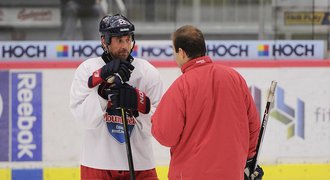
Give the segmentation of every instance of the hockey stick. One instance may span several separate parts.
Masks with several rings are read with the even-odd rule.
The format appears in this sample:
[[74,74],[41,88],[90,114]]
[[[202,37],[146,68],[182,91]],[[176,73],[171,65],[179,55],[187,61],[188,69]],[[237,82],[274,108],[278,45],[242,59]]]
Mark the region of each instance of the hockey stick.
[[[130,180],[135,180],[134,168],[132,154],[130,141],[128,129],[128,125],[126,116],[126,112],[124,108],[120,108],[121,109],[121,114],[123,123],[124,133],[125,140],[126,146],[126,150],[128,161],[129,168],[130,174]],[[118,99],[116,98],[111,98],[112,94],[113,96],[111,89],[107,89],[108,93],[108,99],[112,99],[112,103],[117,104],[118,104]],[[120,109],[118,108],[116,108],[116,109]]]
[[274,101],[274,95],[277,83],[276,81],[272,81],[271,84],[267,99],[266,107],[263,116],[263,118],[260,131],[256,148],[256,153],[254,157],[252,158],[251,163],[249,168],[251,173],[252,174],[256,169],[261,147],[261,144],[263,140],[267,124],[269,115],[270,107],[271,105]]
[[122,117],[124,128],[125,137],[126,149],[128,161],[129,168],[130,174],[130,180],[135,180],[134,168],[132,154],[131,148],[129,135],[128,130],[128,125],[126,117],[126,112],[124,108],[121,108]]

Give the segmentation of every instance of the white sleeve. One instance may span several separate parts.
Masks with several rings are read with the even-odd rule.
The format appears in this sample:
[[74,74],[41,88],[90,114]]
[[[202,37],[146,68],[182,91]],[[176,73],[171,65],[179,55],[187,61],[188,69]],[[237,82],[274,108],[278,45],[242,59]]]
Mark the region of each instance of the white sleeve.
[[156,110],[157,107],[159,103],[163,93],[163,83],[162,83],[160,75],[157,69],[153,68],[151,68],[148,72],[146,76],[143,78],[147,78],[146,85],[145,94],[149,97],[151,105],[150,113],[146,114],[139,113],[139,117],[137,117],[138,122],[142,122],[143,126],[142,131],[151,136],[151,117]]
[[88,78],[93,73],[89,73],[86,67],[82,63],[77,69],[75,73],[73,81],[71,86],[70,97],[70,109],[76,121],[81,124],[84,128],[89,129],[94,129],[98,127],[103,121],[103,115],[105,112],[107,104],[107,101],[98,95],[97,90],[98,86],[92,88],[88,88]]

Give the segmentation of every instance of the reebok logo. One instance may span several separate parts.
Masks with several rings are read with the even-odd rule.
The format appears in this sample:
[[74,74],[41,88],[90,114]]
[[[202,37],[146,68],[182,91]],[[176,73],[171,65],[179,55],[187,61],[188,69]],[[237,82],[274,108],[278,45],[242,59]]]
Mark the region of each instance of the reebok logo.
[[13,138],[12,147],[12,161],[42,161],[42,102],[41,96],[42,92],[42,86],[41,73],[31,72],[19,72],[17,73],[12,73],[12,111],[12,140]]
[[121,28],[120,30],[121,32],[124,31],[129,31],[129,28]]
[[205,63],[205,60],[204,59],[196,61],[196,64],[201,64]]
[[42,74],[39,72],[20,72],[0,71],[0,145],[0,161],[14,162],[35,161],[42,161]]
[[34,95],[32,90],[36,87],[36,74],[18,74],[18,78],[19,82],[17,86],[18,91],[17,98],[19,103],[17,107],[17,111],[18,117],[17,126],[19,130],[17,135],[18,145],[19,153],[18,151],[17,157],[20,159],[25,155],[32,159],[33,157],[33,152],[36,148],[36,144],[33,141],[34,137],[31,131],[36,120],[36,116],[34,116],[34,110],[33,106],[31,102]]

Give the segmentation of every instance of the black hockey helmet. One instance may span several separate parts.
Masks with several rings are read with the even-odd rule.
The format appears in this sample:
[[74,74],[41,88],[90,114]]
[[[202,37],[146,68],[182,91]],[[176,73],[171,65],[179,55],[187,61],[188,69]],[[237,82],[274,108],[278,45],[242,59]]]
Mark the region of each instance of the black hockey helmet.
[[117,15],[107,15],[102,18],[99,25],[99,31],[101,34],[101,36],[104,36],[107,44],[110,44],[111,37],[119,36],[132,35],[133,42],[134,40],[134,32],[135,28],[133,24],[125,17],[119,14],[115,14]]

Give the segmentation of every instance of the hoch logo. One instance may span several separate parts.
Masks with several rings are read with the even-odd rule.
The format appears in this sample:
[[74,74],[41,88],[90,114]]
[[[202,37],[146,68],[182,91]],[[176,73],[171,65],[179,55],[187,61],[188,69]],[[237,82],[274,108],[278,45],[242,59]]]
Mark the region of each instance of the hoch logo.
[[269,56],[269,45],[258,45],[258,56],[260,56],[265,57],[266,55],[266,57]]
[[57,57],[68,57],[68,45],[57,45],[56,47]]

